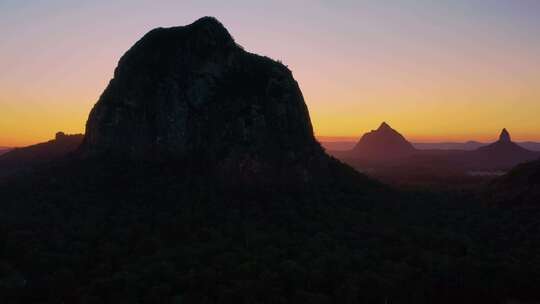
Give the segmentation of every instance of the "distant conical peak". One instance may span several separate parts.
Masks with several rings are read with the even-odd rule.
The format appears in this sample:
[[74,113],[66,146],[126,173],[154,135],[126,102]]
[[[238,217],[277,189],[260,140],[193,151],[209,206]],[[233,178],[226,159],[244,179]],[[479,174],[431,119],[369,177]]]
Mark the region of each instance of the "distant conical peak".
[[499,137],[499,141],[502,142],[511,142],[511,137],[509,133],[505,127],[501,132],[500,136]]
[[390,127],[386,122],[382,122],[380,126],[375,130],[365,133],[353,149],[358,156],[366,158],[388,158],[403,157],[404,155],[408,155],[414,152],[415,150],[411,143],[406,140],[406,138],[397,131]]

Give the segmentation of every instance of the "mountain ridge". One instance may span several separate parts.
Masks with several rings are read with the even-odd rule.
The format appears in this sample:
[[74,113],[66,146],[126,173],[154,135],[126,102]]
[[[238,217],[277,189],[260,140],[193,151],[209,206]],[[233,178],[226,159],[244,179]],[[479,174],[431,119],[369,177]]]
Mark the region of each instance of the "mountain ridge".
[[12,149],[3,154],[0,155],[0,176],[6,176],[23,169],[27,169],[37,165],[55,161],[64,158],[69,154],[75,152],[80,145],[83,139],[83,134],[73,134],[69,135],[62,132],[57,132],[54,139],[25,147],[20,147]]

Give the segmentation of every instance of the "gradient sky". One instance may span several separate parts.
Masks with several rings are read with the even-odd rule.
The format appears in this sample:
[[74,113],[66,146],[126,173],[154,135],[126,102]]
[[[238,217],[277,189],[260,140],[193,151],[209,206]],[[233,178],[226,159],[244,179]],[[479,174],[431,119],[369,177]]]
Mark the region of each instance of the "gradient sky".
[[292,70],[303,91],[317,135],[356,137],[386,121],[413,141],[476,140],[494,140],[502,127],[507,127],[516,140],[540,140],[540,0],[443,0],[289,1],[136,1],[0,0],[0,146],[21,146],[47,140],[60,130],[70,133],[83,132],[88,113],[108,82],[121,55],[146,32],[155,27],[187,24],[204,15],[216,16],[246,50],[281,60]]

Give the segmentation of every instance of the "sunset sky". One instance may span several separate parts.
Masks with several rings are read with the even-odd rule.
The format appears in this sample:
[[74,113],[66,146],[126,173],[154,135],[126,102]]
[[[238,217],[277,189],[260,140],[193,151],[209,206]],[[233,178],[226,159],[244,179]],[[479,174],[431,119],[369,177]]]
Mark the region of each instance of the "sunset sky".
[[205,15],[216,16],[246,50],[283,61],[291,69],[303,92],[317,136],[357,137],[386,121],[413,141],[494,140],[503,127],[508,128],[516,140],[540,140],[540,0],[471,0],[435,1],[431,0],[301,1],[120,1],[0,0],[0,146],[18,146],[32,144],[52,138],[55,132],[82,133],[89,112],[108,82],[121,55],[146,32],[153,28],[188,24]]

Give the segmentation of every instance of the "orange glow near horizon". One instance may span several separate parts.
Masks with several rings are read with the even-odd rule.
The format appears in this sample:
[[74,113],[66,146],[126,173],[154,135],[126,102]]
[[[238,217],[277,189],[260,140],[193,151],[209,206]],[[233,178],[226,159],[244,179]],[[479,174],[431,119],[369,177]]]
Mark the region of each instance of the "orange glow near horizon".
[[[514,141],[540,141],[540,19],[529,13],[540,7],[537,2],[493,4],[488,7],[462,0],[442,3],[396,1],[391,7],[374,0],[357,3],[332,4],[300,0],[294,4],[284,1],[254,4],[246,0],[242,10],[233,10],[226,4],[188,1],[182,5],[172,1],[134,5],[130,18],[122,18],[126,3],[119,2],[95,1],[82,8],[63,0],[51,0],[51,5],[0,4],[0,34],[4,40],[0,49],[0,146],[24,146],[52,139],[57,131],[68,133],[83,133],[88,113],[107,84],[121,55],[146,32],[155,27],[187,24],[204,15],[213,15],[222,21],[238,42],[250,51],[283,61],[292,71],[301,88],[310,112],[315,134],[321,139],[338,140],[343,137],[355,141],[364,133],[377,128],[384,120],[412,142],[476,141],[487,142],[496,140],[502,128],[508,128]],[[281,8],[284,4],[289,8],[285,13]]]

